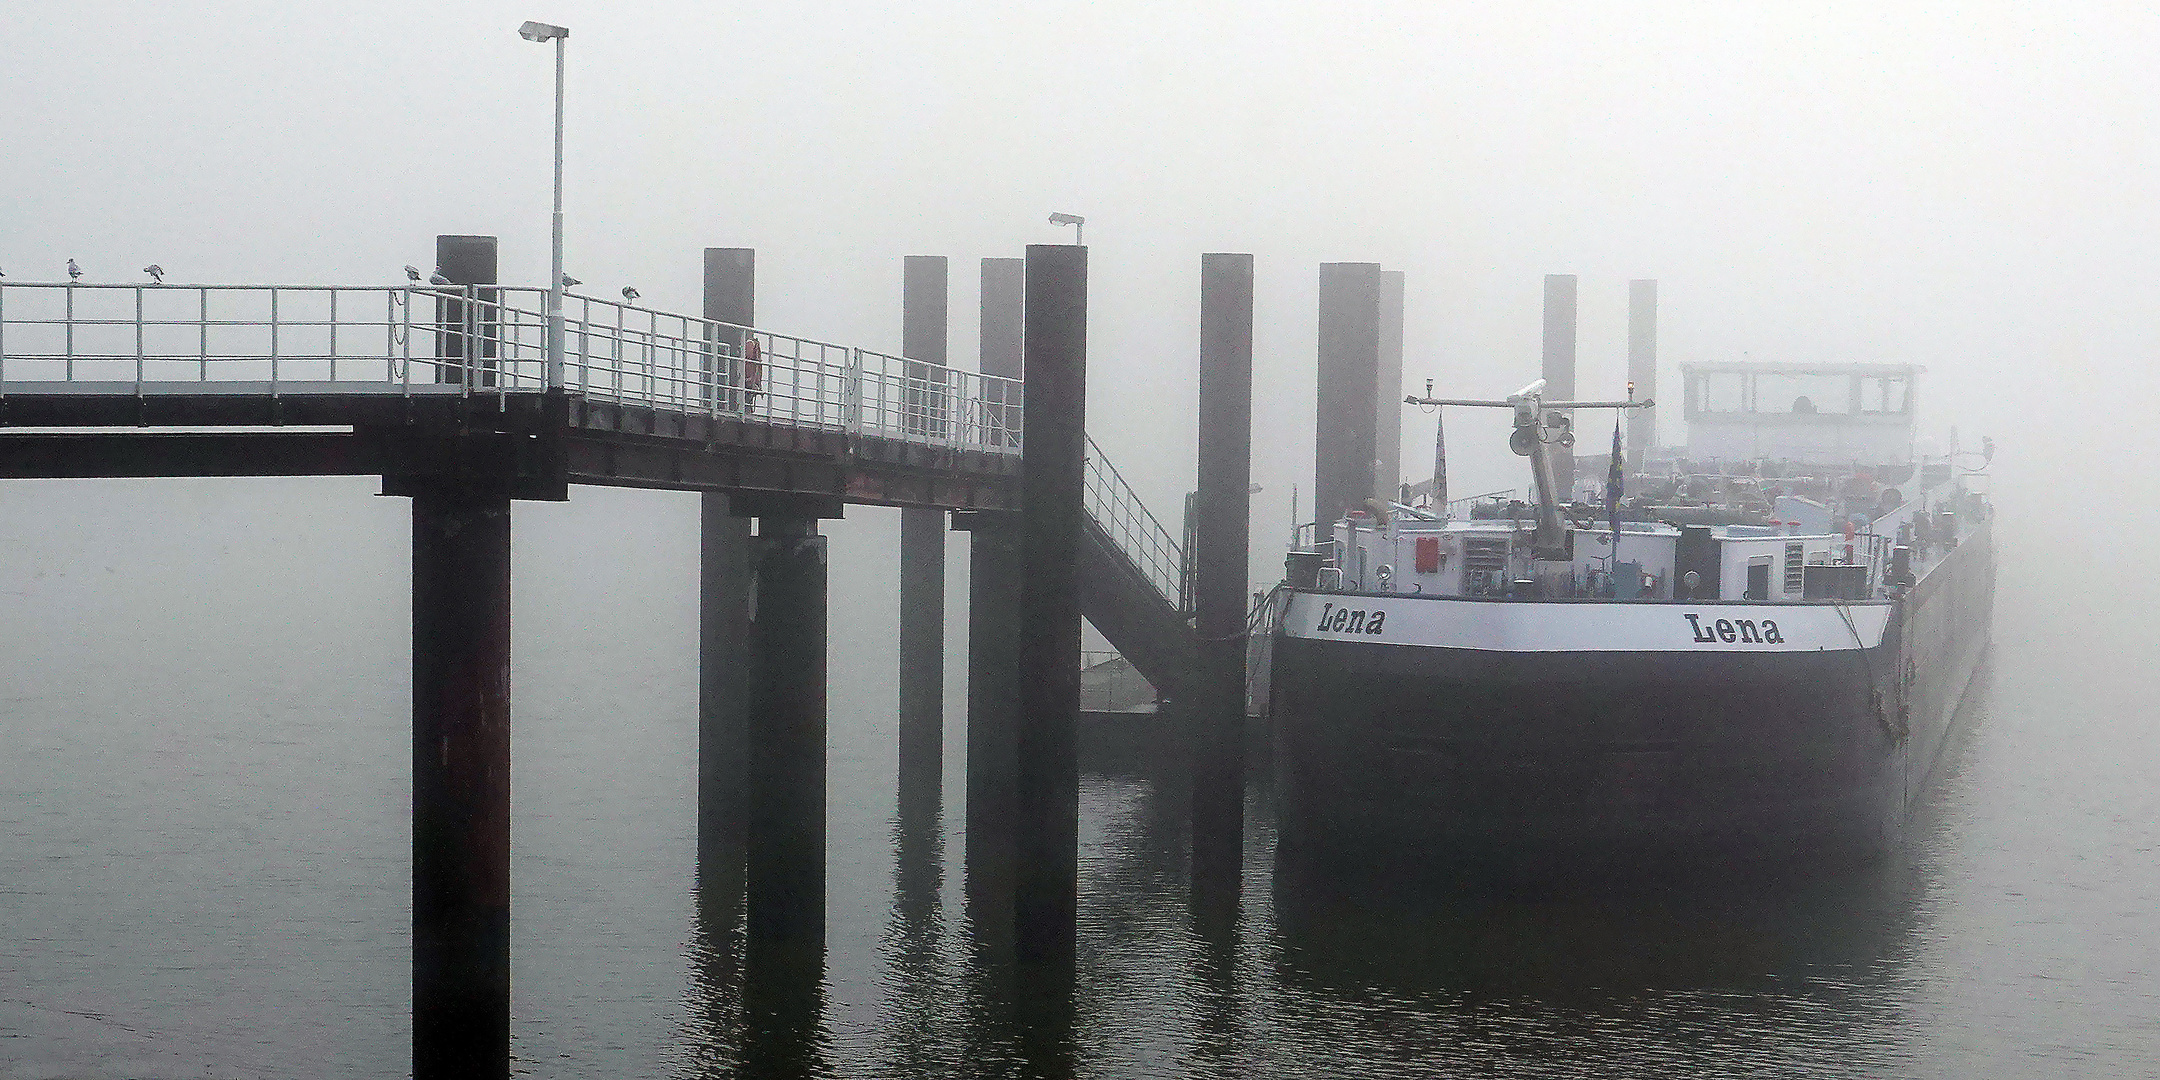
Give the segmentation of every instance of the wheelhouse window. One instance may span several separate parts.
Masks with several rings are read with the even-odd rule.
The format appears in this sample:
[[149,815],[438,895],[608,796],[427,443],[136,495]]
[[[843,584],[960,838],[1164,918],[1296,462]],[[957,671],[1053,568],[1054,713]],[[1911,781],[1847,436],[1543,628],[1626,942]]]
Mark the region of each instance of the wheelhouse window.
[[1845,414],[1852,411],[1853,377],[1844,373],[1783,372],[1764,372],[1757,375],[1753,411],[1766,413],[1807,414]]
[[1866,413],[1881,414],[1902,414],[1909,411],[1909,380],[1902,376],[1870,376],[1862,379],[1861,410]]
[[1712,372],[1696,373],[1693,397],[1700,412],[1733,413],[1747,411],[1746,378],[1741,372]]

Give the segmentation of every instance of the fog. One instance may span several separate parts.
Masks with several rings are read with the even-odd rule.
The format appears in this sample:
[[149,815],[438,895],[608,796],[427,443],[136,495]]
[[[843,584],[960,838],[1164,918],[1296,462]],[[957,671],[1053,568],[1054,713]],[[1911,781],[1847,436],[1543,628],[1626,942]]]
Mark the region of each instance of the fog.
[[[1408,273],[1405,384],[1499,394],[1535,376],[1542,274],[1581,275],[1581,389],[1616,394],[1623,383],[1626,279],[1658,278],[1665,386],[1684,359],[1872,360],[1925,363],[1922,424],[1996,434],[2011,461],[2070,461],[2090,394],[2151,399],[2160,240],[2160,117],[2148,83],[2160,20],[2133,5],[1949,10],[1869,3],[1744,12],[1721,5],[1325,5],[926,4],[161,5],[118,12],[89,5],[10,5],[1,15],[5,215],[0,217],[0,267],[13,279],[52,280],[71,256],[96,280],[128,280],[154,260],[180,281],[391,282],[444,231],[500,234],[505,281],[546,279],[551,56],[513,33],[527,16],[568,24],[567,266],[601,296],[631,282],[654,307],[696,310],[701,246],[756,246],[761,324],[890,350],[898,345],[901,256],[952,257],[954,362],[973,362],[975,261],[1070,237],[1046,213],[1085,213],[1092,250],[1090,428],[1161,513],[1191,484],[1199,253],[1224,249],[1257,255],[1255,511],[1267,566],[1293,484],[1310,488],[1317,263],[1374,260]],[[1497,424],[1466,417],[1453,433],[1456,491],[1523,485]],[[1406,471],[1429,459],[1430,420],[1405,423]]]
[[[548,275],[553,50],[516,36],[525,18],[568,25],[566,269],[600,297],[632,284],[657,309],[698,311],[702,247],[754,246],[762,328],[897,352],[904,255],[949,256],[954,364],[974,366],[978,260],[1071,239],[1047,214],[1085,214],[1091,261],[1088,429],[1168,525],[1193,481],[1200,254],[1256,256],[1252,576],[1275,581],[1294,489],[1311,510],[1318,264],[1365,260],[1407,273],[1404,390],[1497,397],[1537,376],[1543,275],[1580,276],[1579,394],[1623,393],[1628,280],[1658,280],[1662,440],[1681,442],[1678,363],[1745,359],[1919,363],[1922,433],[1993,437],[2002,565],[1996,680],[1967,775],[1952,781],[1911,963],[1884,998],[1956,1062],[2068,1051],[2027,1071],[2057,1072],[2099,1028],[2120,1062],[2151,1059],[2153,843],[2150,574],[2113,570],[2155,523],[2159,492],[2133,456],[2160,404],[2160,17],[2142,5],[1366,3],[526,3],[0,4],[0,271],[9,280],[139,281],[151,262],[172,282],[403,284],[403,265],[430,266],[437,233],[497,234],[504,283],[543,285]],[[225,1068],[225,1039],[292,1004],[291,968],[325,988],[262,1053],[329,1042],[355,1076],[403,1055],[407,712],[406,507],[365,478],[0,483],[0,679],[0,796],[0,839],[20,841],[20,873],[29,987],[164,1031],[196,1026],[204,1059]],[[616,1035],[640,1054],[680,1044],[694,798],[696,502],[688,494],[575,488],[569,504],[517,504],[517,632],[520,1053],[585,1057],[558,1075],[624,1075]],[[894,765],[896,511],[852,506],[833,534],[832,1022],[855,1051],[879,1029],[878,983]],[[1529,486],[1501,415],[1449,414],[1454,492]],[[964,713],[965,539],[951,539],[947,716]],[[1424,480],[1433,421],[1413,410],[1403,424],[1405,480]],[[287,940],[321,951],[265,954],[228,978],[221,942]],[[1293,995],[1255,1026],[1336,1017]],[[171,913],[235,872],[199,926]],[[287,816],[281,835],[231,824],[242,812]],[[948,829],[963,744],[948,726]],[[1603,416],[1584,420],[1587,451],[1603,452]],[[144,960],[135,933],[174,957]]]

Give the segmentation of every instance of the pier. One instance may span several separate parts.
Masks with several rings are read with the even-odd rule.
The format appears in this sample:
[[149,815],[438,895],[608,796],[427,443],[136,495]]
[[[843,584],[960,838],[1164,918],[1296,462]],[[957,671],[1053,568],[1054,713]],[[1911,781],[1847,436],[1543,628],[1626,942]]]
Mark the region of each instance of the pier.
[[[746,998],[817,994],[824,952],[827,576],[822,522],[856,504],[901,507],[900,805],[935,812],[943,735],[944,532],[972,533],[968,698],[969,905],[1008,913],[1017,962],[1069,977],[1074,950],[1080,621],[1083,615],[1165,695],[1217,695],[1211,747],[1243,721],[1244,517],[1251,347],[1251,257],[1209,255],[1204,272],[1214,422],[1203,404],[1203,506],[1236,506],[1235,526],[1202,533],[1200,635],[1179,599],[1188,556],[1085,433],[1087,250],[1078,246],[1030,246],[1025,259],[984,259],[981,370],[947,364],[947,260],[912,256],[903,267],[903,339],[897,354],[792,335],[756,325],[754,250],[705,248],[703,311],[692,316],[575,294],[566,303],[564,363],[552,372],[546,358],[546,289],[497,282],[494,237],[438,236],[437,279],[386,286],[0,283],[0,478],[372,476],[412,506],[413,987],[415,1076],[506,1076],[509,1068],[510,521],[516,501],[567,501],[579,485],[653,488],[700,493],[699,887],[701,908],[744,917]],[[1203,788],[1212,826],[1194,838],[1234,906],[1241,776],[1217,754]]]

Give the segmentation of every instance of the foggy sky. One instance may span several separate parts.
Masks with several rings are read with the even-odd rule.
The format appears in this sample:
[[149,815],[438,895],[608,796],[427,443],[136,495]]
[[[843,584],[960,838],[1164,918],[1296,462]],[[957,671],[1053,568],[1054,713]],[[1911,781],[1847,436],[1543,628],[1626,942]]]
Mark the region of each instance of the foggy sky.
[[[1903,360],[1924,364],[1922,424],[1992,434],[2011,451],[2049,436],[2059,471],[2093,450],[2074,425],[2119,392],[2142,410],[2154,400],[2160,152],[2151,58],[2160,54],[2160,18],[2135,6],[1720,5],[1112,3],[907,3],[0,5],[0,268],[13,280],[54,280],[73,256],[94,280],[133,280],[153,260],[175,281],[393,283],[405,263],[429,265],[437,232],[499,233],[505,281],[543,283],[547,264],[551,50],[515,36],[526,17],[569,25],[567,268],[602,297],[634,283],[652,306],[695,312],[702,246],[756,246],[761,326],[891,350],[899,344],[901,256],[944,253],[952,262],[955,363],[974,362],[976,260],[1069,237],[1043,220],[1052,209],[1086,214],[1092,251],[1090,428],[1160,514],[1172,514],[1192,477],[1199,254],[1223,249],[1257,255],[1255,569],[1271,565],[1294,483],[1310,502],[1317,263],[1366,259],[1408,272],[1405,386],[1499,395],[1536,375],[1541,274],[1581,274],[1581,393],[1616,395],[1624,380],[1626,279],[1659,279],[1665,399],[1676,405],[1679,360]],[[1456,490],[1527,485],[1496,417],[1450,422]],[[1409,479],[1429,460],[1430,419],[1404,424]],[[1676,408],[1661,410],[1664,439],[1682,437]]]

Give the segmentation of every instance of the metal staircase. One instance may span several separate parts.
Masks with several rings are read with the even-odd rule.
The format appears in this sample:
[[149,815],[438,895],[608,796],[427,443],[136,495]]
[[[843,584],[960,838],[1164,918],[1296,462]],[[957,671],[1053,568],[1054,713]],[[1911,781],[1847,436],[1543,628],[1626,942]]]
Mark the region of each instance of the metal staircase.
[[1194,633],[1179,602],[1183,555],[1175,539],[1146,508],[1090,436],[1086,472],[1087,533],[1083,540],[1079,574],[1082,611],[1086,618],[1163,695],[1176,698],[1197,657]]

